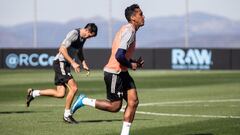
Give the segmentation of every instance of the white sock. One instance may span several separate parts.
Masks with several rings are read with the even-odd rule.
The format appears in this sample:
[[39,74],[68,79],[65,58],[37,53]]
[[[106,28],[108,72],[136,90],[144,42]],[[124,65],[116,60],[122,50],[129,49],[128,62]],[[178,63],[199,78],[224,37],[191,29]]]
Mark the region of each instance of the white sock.
[[131,123],[127,122],[124,121],[123,123],[122,132],[121,130],[121,135],[129,135],[130,127],[131,127]]
[[34,90],[32,94],[32,95],[34,98],[38,96],[40,96],[40,90]]
[[64,116],[64,117],[68,117],[68,116],[72,115],[70,111],[70,109],[65,109]]
[[96,99],[84,98],[82,101],[84,105],[89,105],[87,106],[95,107],[95,105]]

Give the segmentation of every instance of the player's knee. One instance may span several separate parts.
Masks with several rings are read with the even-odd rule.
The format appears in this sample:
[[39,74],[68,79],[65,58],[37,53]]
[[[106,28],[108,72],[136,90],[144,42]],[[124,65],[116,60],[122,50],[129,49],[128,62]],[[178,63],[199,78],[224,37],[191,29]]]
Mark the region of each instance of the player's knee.
[[64,98],[65,97],[65,93],[57,93],[56,96],[58,98]]
[[139,100],[137,99],[133,100],[132,100],[128,102],[128,106],[130,106],[136,108],[137,108],[138,104],[139,104]]
[[71,92],[76,93],[78,89],[76,86],[72,86],[74,87],[71,87],[70,91],[73,91]]
[[139,101],[138,99],[134,101],[134,107],[138,107]]
[[109,106],[109,110],[112,112],[119,112],[121,108],[121,104],[112,104]]
[[121,109],[121,107],[117,106],[112,108],[112,112],[119,112]]

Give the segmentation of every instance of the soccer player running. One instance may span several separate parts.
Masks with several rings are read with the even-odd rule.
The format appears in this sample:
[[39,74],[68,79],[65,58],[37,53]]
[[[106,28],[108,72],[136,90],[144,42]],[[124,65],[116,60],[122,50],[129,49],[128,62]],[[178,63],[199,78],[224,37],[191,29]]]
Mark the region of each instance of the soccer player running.
[[73,59],[77,58],[79,59],[82,65],[83,69],[89,72],[89,68],[84,58],[83,51],[83,46],[86,40],[97,35],[97,30],[98,30],[97,26],[93,23],[89,23],[83,28],[78,28],[71,31],[67,34],[66,38],[65,38],[60,46],[58,54],[56,55],[54,59],[53,66],[55,73],[55,81],[56,89],[48,89],[42,90],[29,88],[27,92],[26,103],[27,107],[29,107],[32,100],[39,96],[47,96],[59,98],[64,98],[67,87],[69,89],[68,93],[66,97],[65,110],[63,120],[68,123],[75,124],[77,123],[77,121],[73,119],[70,110],[73,99],[78,89],[77,84],[76,82],[71,74],[70,70],[71,66],[75,70],[76,74],[80,72],[80,65]]
[[134,81],[128,72],[128,68],[135,70],[143,66],[144,61],[140,58],[138,61],[131,59],[135,48],[136,31],[142,26],[144,25],[144,16],[140,8],[137,4],[133,4],[125,9],[125,16],[128,22],[128,24],[123,25],[120,29],[116,34],[112,46],[111,55],[109,60],[107,64],[104,68],[104,78],[106,86],[107,94],[107,100],[93,99],[89,98],[84,95],[79,95],[77,99],[74,103],[71,109],[72,113],[73,113],[79,108],[85,105],[91,106],[101,110],[112,112],[117,112],[121,110],[123,98],[127,103],[127,105],[124,113],[123,124],[121,135],[129,135],[131,123],[133,122],[135,114],[138,104],[138,99],[136,87]]

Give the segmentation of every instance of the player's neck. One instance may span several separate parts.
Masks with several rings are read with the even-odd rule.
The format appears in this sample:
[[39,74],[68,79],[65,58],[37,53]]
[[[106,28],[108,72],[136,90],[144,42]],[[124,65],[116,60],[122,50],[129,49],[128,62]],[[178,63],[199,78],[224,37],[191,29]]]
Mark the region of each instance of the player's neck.
[[134,22],[133,21],[131,22],[130,23],[135,30],[136,32],[138,30],[140,26],[139,26]]
[[80,37],[83,37],[84,29],[81,29],[80,27],[79,32]]

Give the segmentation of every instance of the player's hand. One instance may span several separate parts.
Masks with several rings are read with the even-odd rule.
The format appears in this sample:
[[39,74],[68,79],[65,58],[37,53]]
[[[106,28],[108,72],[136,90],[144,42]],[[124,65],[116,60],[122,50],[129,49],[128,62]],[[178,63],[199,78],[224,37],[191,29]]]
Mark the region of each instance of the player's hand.
[[80,65],[75,62],[72,62],[71,64],[77,74],[78,73],[80,72]]
[[90,74],[90,70],[88,66],[85,61],[81,64],[83,64],[83,69],[87,72],[86,74],[87,78]]
[[84,63],[83,68],[84,70],[89,71],[90,70],[89,67],[85,64]]
[[144,59],[143,61],[142,57],[139,57],[137,61],[136,60],[137,66],[138,68],[142,68],[144,63]]
[[137,63],[133,62],[132,64],[131,62],[132,70],[136,70],[137,68]]

